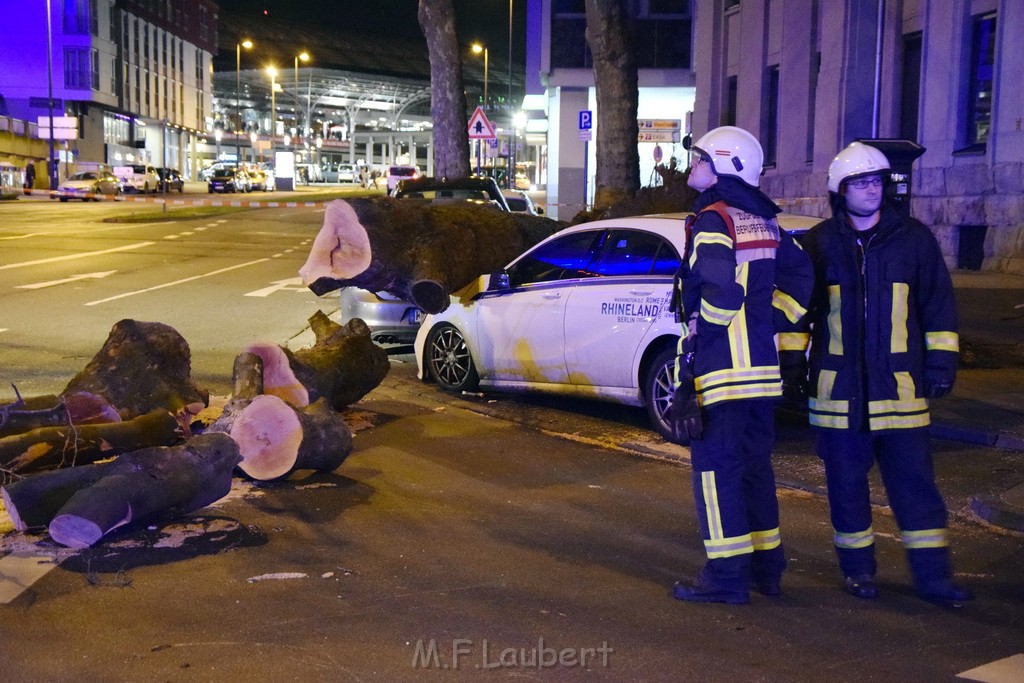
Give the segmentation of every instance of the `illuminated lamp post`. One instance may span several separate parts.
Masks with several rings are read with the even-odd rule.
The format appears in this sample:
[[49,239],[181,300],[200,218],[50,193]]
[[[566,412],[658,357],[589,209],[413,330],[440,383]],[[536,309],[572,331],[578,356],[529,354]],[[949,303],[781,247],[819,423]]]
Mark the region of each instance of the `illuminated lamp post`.
[[271,118],[270,129],[271,155],[273,155],[274,149],[274,137],[276,133],[276,93],[277,81],[276,83],[277,69],[273,65],[266,67],[266,71],[271,79]]
[[236,164],[241,164],[240,138],[240,134],[242,127],[242,117],[240,103],[240,56],[242,47],[248,50],[253,47],[253,43],[250,39],[245,39],[236,45],[236,113],[238,121],[235,132],[236,146]]
[[[472,52],[475,54],[483,53],[484,59],[484,84],[483,107],[486,111],[488,107],[488,75],[489,55],[487,47],[478,43],[474,43],[471,47]],[[480,139],[476,139],[477,149],[477,174],[481,174],[481,162],[483,143]]]
[[[299,98],[299,73],[298,71],[299,61],[308,62],[311,58],[310,54],[304,51],[294,57],[294,69],[296,96],[296,101],[298,104]],[[296,126],[298,134],[296,137],[295,142],[296,148],[298,145],[298,136],[305,140],[305,131],[298,119],[298,115],[297,114]]]

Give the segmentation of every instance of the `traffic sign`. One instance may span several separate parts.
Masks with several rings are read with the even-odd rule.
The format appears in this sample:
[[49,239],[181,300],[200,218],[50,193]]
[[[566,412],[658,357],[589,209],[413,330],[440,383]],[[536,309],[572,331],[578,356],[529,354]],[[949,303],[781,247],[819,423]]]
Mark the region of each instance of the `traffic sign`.
[[579,141],[588,141],[592,140],[592,130],[588,129],[578,131]]
[[469,139],[495,139],[497,136],[494,126],[486,116],[481,106],[478,106],[470,118],[468,128],[468,135]]
[[591,130],[593,126],[593,112],[590,110],[579,110],[579,131]]
[[680,131],[676,130],[640,130],[638,134],[638,142],[655,142],[678,143],[680,139]]
[[678,131],[681,127],[681,121],[677,119],[670,120],[658,119],[638,119],[638,128],[642,131],[650,131],[654,130],[669,131],[673,130]]

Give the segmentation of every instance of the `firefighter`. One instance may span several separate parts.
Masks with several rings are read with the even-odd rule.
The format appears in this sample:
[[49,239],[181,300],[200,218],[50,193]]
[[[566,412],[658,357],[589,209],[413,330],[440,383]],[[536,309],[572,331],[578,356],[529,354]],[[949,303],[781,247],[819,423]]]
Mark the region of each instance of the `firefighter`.
[[882,199],[891,166],[882,151],[856,141],[836,155],[829,168],[828,187],[833,216],[813,227],[803,242],[813,262],[817,281],[808,317],[811,333],[782,351],[784,367],[797,383],[807,370],[801,367],[807,342],[812,342],[809,360],[809,420],[815,429],[816,449],[824,463],[835,547],[847,592],[859,598],[874,599],[878,594],[868,475],[876,461],[907,553],[919,597],[946,607],[958,607],[971,598],[970,592],[953,582],[946,527],[947,509],[935,482],[928,437],[928,399],[946,395],[953,386],[959,353],[953,285],[935,236],[923,223],[902,216]]
[[684,329],[676,365],[677,385],[670,416],[679,442],[689,441],[697,515],[708,560],[694,581],[676,583],[672,595],[683,601],[748,603],[750,585],[763,594],[774,596],[781,594],[780,580],[786,563],[780,536],[778,506],[770,457],[774,442],[774,406],[783,391],[774,336],[776,330],[798,330],[813,288],[810,260],[790,235],[779,227],[774,216],[781,211],[759,188],[764,153],[755,137],[743,129],[725,125],[708,132],[694,144],[688,185],[700,192],[693,206],[697,216],[687,225],[688,245],[676,284]]

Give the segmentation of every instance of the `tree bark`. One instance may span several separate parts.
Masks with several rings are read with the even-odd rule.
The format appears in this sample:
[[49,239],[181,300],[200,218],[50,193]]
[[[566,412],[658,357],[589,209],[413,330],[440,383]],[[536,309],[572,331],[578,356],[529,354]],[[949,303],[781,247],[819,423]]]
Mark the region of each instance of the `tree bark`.
[[637,113],[639,100],[638,73],[634,47],[634,28],[627,0],[585,0],[586,16],[586,38],[592,54],[595,80],[597,123],[596,140],[595,207],[606,207],[633,195],[640,187]]
[[0,438],[42,427],[119,422],[121,418],[117,411],[102,397],[86,392],[76,392],[63,396],[49,396],[20,399],[10,404],[0,407]]
[[56,508],[56,512],[48,523],[50,536],[57,542],[73,548],[85,548],[94,544],[113,529],[129,523],[142,524],[174,518],[201,508],[223,497],[230,491],[233,467],[241,460],[237,445],[225,434],[199,435],[178,446],[142,449],[122,456],[112,462],[76,468],[69,472],[44,473],[25,481],[5,486],[2,492],[5,503],[12,517],[23,530],[39,524]]
[[433,124],[433,157],[434,173],[437,177],[460,178],[468,176],[470,172],[467,109],[463,81],[462,62],[456,33],[454,8],[452,0],[419,0],[418,19],[427,43],[431,75],[431,112]]
[[264,367],[262,358],[257,354],[250,352],[243,352],[236,356],[233,367],[233,387],[232,398],[225,406],[220,416],[204,430],[204,433],[220,432],[228,433],[234,421],[243,409],[257,396],[264,392]]
[[497,211],[491,208],[464,204],[426,205],[383,197],[368,199],[338,200],[328,204],[323,226],[300,273],[305,284],[318,295],[347,286],[355,286],[371,291],[385,291],[411,302],[428,313],[438,313],[448,308],[450,294],[473,282],[480,276],[502,267],[525,250],[565,225],[544,217]]
[[242,459],[238,467],[251,478],[264,481],[282,478],[297,470],[334,471],[352,451],[352,438],[350,430],[340,415],[331,409],[323,399],[303,408],[294,408],[276,396],[262,395],[254,398],[235,420],[230,431],[230,437],[238,444]]
[[190,378],[190,351],[187,343],[177,331],[165,324],[124,319],[115,324],[102,348],[79,374],[75,376],[61,393],[88,392],[101,396],[115,406],[123,419],[130,419],[160,408],[167,410],[179,417],[184,425],[208,403],[208,392],[196,386]]
[[140,417],[117,423],[44,427],[0,439],[0,469],[8,474],[17,474],[49,468],[77,466],[147,447],[173,444],[187,435],[176,418],[165,409],[158,408]]

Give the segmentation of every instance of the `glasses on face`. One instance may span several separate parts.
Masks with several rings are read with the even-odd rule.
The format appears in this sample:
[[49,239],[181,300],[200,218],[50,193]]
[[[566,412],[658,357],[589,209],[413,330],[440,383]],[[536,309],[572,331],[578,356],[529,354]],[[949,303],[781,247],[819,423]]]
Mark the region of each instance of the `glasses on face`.
[[883,181],[881,177],[877,176],[873,176],[871,177],[861,178],[850,182],[849,185],[859,190],[863,190],[869,187],[882,187]]
[[707,162],[710,160],[705,156],[698,152],[692,152],[690,156],[691,167],[694,167],[703,162]]

